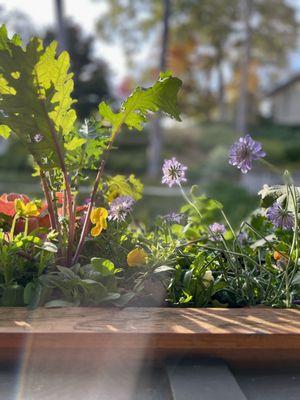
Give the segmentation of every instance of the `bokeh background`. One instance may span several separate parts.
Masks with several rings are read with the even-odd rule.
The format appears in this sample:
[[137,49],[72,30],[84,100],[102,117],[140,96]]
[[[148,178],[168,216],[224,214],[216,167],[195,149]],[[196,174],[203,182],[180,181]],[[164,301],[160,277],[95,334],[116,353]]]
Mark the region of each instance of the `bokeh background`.
[[[153,119],[145,128],[144,132],[125,131],[119,136],[118,149],[112,153],[108,167],[109,173],[134,174],[143,180],[146,194],[136,209],[137,217],[148,222],[155,215],[172,211],[181,205],[180,193],[161,186],[160,179],[161,164],[164,158],[174,156],[189,166],[188,185],[198,184],[207,195],[214,197],[223,203],[228,214],[235,224],[257,206],[257,192],[264,183],[280,183],[282,177],[261,164],[257,164],[251,173],[242,177],[228,163],[228,151],[231,144],[242,134],[249,133],[263,144],[269,160],[283,170],[287,168],[293,173],[296,183],[300,181],[300,42],[299,38],[300,0],[46,0],[0,0],[0,22],[7,24],[10,33],[19,32],[26,43],[32,35],[42,36],[47,43],[56,38],[59,42],[61,51],[65,49],[70,52],[73,71],[75,75],[75,92],[77,113],[82,120],[95,113],[97,104],[104,99],[116,107],[138,85],[147,86],[155,80],[160,70],[169,69],[183,80],[183,89],[180,94],[181,123],[160,118]],[[31,176],[32,172],[30,161],[19,143],[13,139],[8,142],[0,141],[0,192],[16,191],[39,195],[40,189],[37,180]]]

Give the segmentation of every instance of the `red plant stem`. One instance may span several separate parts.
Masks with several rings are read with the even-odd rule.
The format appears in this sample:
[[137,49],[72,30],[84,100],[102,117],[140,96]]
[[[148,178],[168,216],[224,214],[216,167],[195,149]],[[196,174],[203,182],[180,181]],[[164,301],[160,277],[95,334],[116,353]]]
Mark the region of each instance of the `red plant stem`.
[[[47,179],[41,167],[39,165],[40,169],[40,174],[43,191],[47,202],[50,221],[51,225],[51,229],[57,231],[59,240],[62,244],[60,228],[58,218],[56,214],[55,210],[53,206],[53,202],[51,196],[51,192],[48,184]],[[58,248],[58,256],[61,257],[62,255],[62,248]]]
[[51,225],[51,229],[56,231],[58,230],[57,223],[54,210],[52,201],[49,187],[47,181],[46,177],[42,169],[40,169],[40,174],[43,191],[47,202],[49,215]]
[[88,232],[90,221],[90,217],[93,206],[95,202],[98,189],[100,181],[103,175],[105,165],[108,158],[109,153],[112,147],[117,131],[112,136],[106,149],[100,164],[94,184],[91,196],[91,199],[88,207],[80,237],[76,251],[72,261],[73,266],[77,261],[80,254],[84,245],[84,242]]
[[68,208],[69,219],[68,230],[68,239],[66,263],[67,267],[71,265],[72,257],[72,251],[73,243],[75,235],[75,215],[73,212],[72,197],[70,181],[69,176],[67,172],[62,151],[60,146],[55,128],[52,121],[49,116],[46,107],[44,100],[40,100],[47,119],[49,125],[50,131],[54,144],[64,179]]
[[66,190],[64,190],[63,193],[63,216],[65,217],[67,213],[67,201]]

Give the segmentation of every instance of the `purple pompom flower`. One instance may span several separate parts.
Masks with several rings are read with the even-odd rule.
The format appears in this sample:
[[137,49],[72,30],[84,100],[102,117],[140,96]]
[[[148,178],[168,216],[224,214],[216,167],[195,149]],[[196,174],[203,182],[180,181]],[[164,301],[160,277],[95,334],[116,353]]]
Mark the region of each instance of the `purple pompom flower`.
[[212,235],[213,235],[210,239],[213,241],[217,241],[219,240],[221,235],[223,235],[226,231],[226,229],[224,225],[216,222],[210,225],[209,226],[209,230]]
[[291,211],[282,208],[280,204],[276,202],[268,209],[266,214],[268,219],[272,222],[274,226],[278,228],[282,228],[284,230],[289,230],[293,229],[294,225],[294,217]]
[[110,205],[109,212],[109,220],[118,221],[118,222],[125,221],[125,219],[129,212],[131,212],[133,204],[134,204],[134,199],[130,196],[119,196],[119,197],[112,201]]
[[176,213],[174,212],[170,212],[172,213],[167,214],[163,217],[166,222],[171,223],[176,223],[180,224],[182,219],[182,214]]
[[162,168],[163,174],[162,183],[164,183],[171,187],[175,184],[179,184],[182,182],[186,182],[185,173],[187,169],[187,167],[179,162],[173,156],[173,158],[169,160],[165,160]]
[[243,137],[239,138],[239,140],[234,143],[231,148],[229,154],[229,163],[234,166],[241,170],[241,172],[245,174],[252,169],[252,162],[266,156],[266,153],[262,150],[262,146],[260,142],[254,141],[249,134],[248,134]]

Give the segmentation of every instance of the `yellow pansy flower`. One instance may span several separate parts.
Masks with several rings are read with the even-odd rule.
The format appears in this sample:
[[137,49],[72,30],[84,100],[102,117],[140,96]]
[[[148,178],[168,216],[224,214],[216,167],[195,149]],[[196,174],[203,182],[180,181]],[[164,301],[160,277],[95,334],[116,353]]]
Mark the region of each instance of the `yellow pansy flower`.
[[147,255],[145,251],[143,249],[139,248],[136,248],[134,249],[128,253],[127,258],[127,262],[128,266],[133,267],[145,265],[147,261]]
[[91,231],[91,235],[95,237],[95,236],[99,236],[101,234],[102,230],[107,228],[107,223],[108,211],[104,208],[100,207],[98,208],[94,208],[91,213],[90,219],[93,224],[95,224]]
[[20,199],[16,199],[15,202],[15,209],[17,214],[22,217],[26,217],[26,218],[38,216],[40,212],[39,211],[38,207],[35,202],[31,202],[25,203]]

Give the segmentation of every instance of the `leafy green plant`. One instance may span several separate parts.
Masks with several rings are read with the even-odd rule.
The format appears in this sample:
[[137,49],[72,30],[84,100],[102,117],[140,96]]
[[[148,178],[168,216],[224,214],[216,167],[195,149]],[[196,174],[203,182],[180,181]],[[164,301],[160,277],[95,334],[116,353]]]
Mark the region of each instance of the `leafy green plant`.
[[[120,306],[142,304],[203,307],[210,306],[234,307],[264,305],[279,307],[298,306],[300,302],[299,233],[299,188],[295,186],[288,172],[284,174],[283,185],[272,187],[265,186],[260,193],[261,205],[235,228],[231,224],[221,203],[205,196],[194,186],[189,190],[185,189],[187,167],[174,158],[164,161],[162,183],[179,189],[185,203],[177,213],[172,210],[168,215],[160,216],[151,228],[135,220],[132,214],[132,205],[141,197],[143,186],[135,176],[106,176],[104,172],[107,160],[123,128],[141,130],[150,113],[161,112],[180,121],[176,98],[182,82],[168,72],[162,73],[154,85],[146,89],[138,87],[121,105],[117,112],[109,104],[102,102],[95,117],[80,123],[73,108],[73,77],[69,70],[69,57],[66,51],[57,56],[55,41],[45,48],[40,39],[34,38],[24,47],[18,35],[8,38],[5,26],[0,29],[0,135],[6,138],[15,134],[34,159],[35,175],[39,176],[46,200],[31,200],[24,194],[3,194],[0,198],[0,305],[27,305],[31,308],[43,303],[48,307],[112,304]],[[246,135],[233,144],[229,153],[229,163],[244,173],[248,173],[256,160],[264,161],[265,154],[260,143]],[[79,203],[83,183],[90,181],[89,170],[94,170],[91,194],[83,204]]]
[[[63,52],[57,57],[57,43],[53,42],[45,48],[40,39],[34,38],[24,47],[18,34],[9,39],[5,26],[1,26],[0,34],[0,135],[7,139],[13,132],[33,156],[36,167],[36,173],[40,178],[48,207],[51,229],[57,232],[58,248],[58,263],[69,267],[76,264],[82,252],[90,227],[90,221],[104,173],[105,164],[116,138],[123,126],[140,130],[149,113],[160,111],[180,121],[176,98],[182,82],[168,72],[161,74],[157,82],[148,89],[138,87],[122,104],[118,112],[114,112],[107,103],[102,102],[95,120],[87,121],[79,128],[75,112],[72,106],[75,101],[71,96],[74,86],[72,73],[69,72],[70,64],[68,52]],[[78,231],[76,221],[77,217],[76,210],[77,197],[81,182],[86,178],[84,170],[87,166],[97,171],[82,225]],[[58,212],[57,193],[62,193],[62,216]]]
[[33,234],[27,235],[20,233],[8,241],[5,234],[1,231],[0,236],[0,297],[2,306],[17,306],[28,305],[33,308],[38,305],[40,300],[42,289],[38,278],[43,274],[48,266],[53,263],[57,252],[57,248],[53,241],[53,234],[49,234],[47,238],[42,239]]
[[92,258],[90,264],[82,266],[78,264],[70,268],[57,266],[55,271],[40,277],[40,281],[44,287],[51,289],[51,296],[52,300],[46,303],[46,307],[53,307],[86,305],[93,306],[99,305],[103,303],[111,302],[119,299],[120,297],[117,286],[117,280],[116,276],[120,270],[116,268],[112,262],[108,260],[97,258]]

